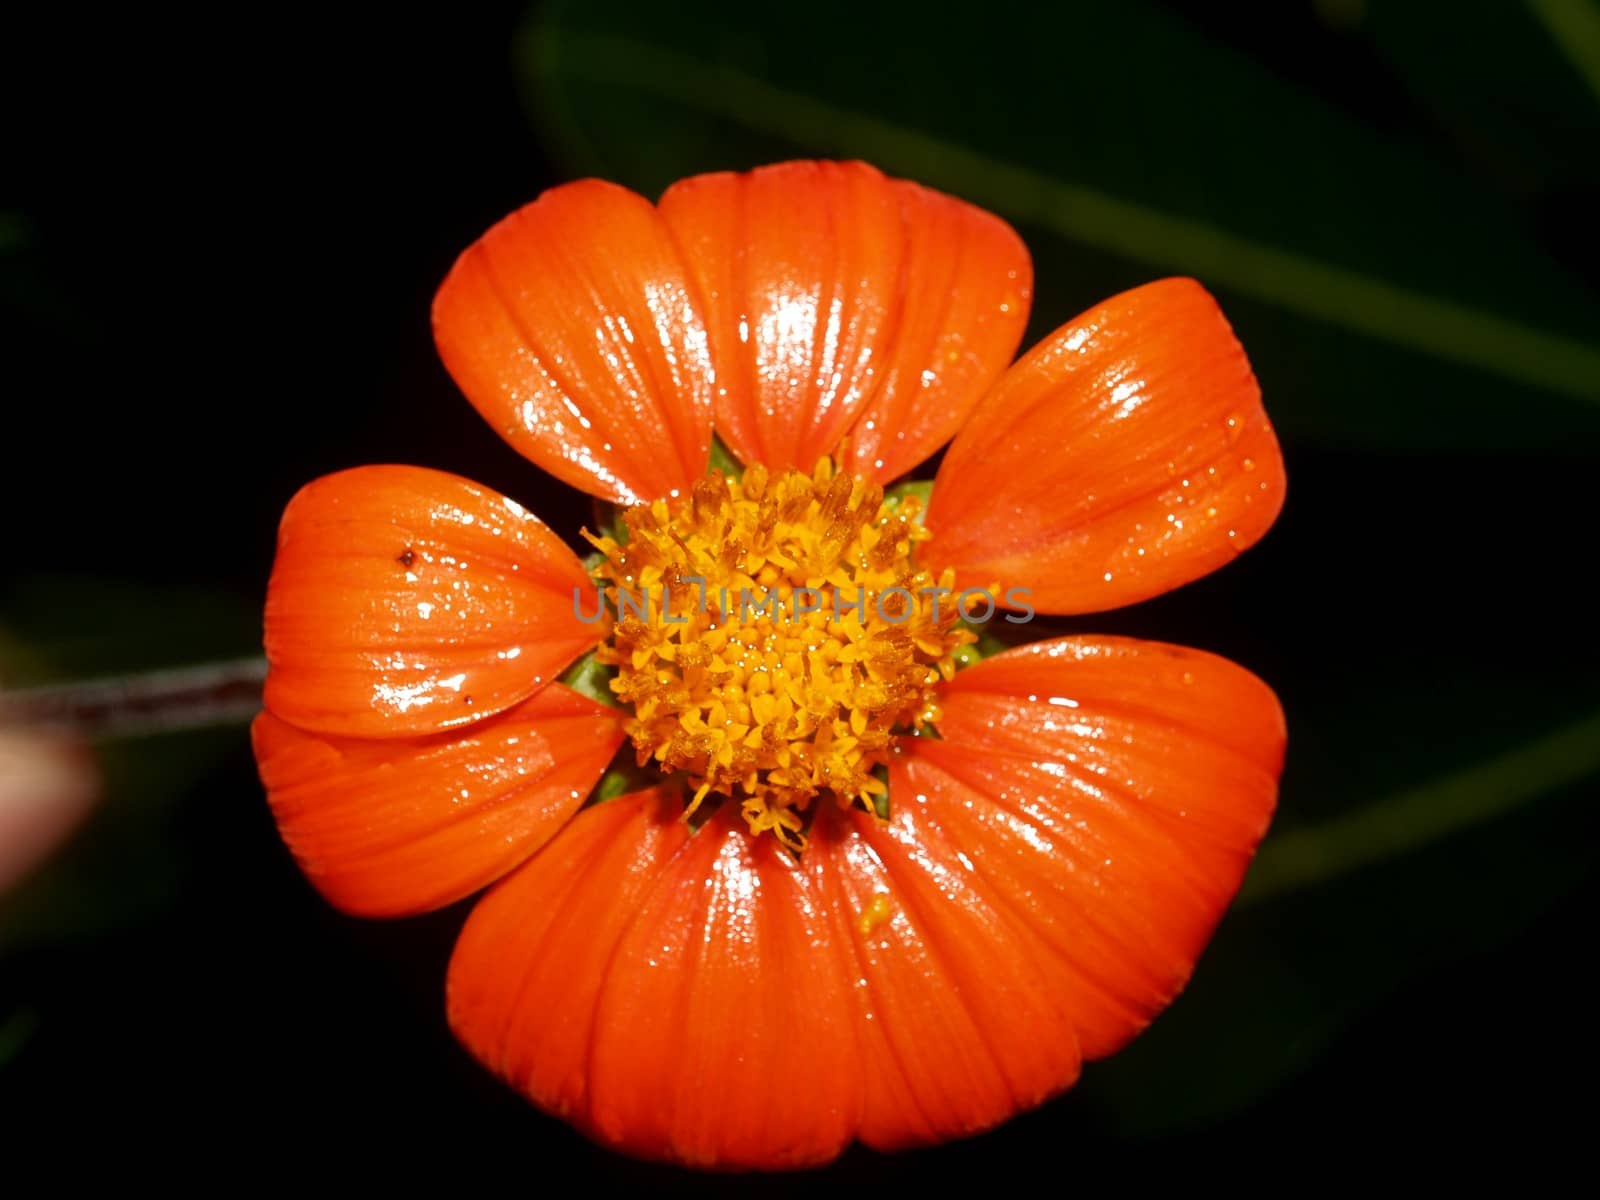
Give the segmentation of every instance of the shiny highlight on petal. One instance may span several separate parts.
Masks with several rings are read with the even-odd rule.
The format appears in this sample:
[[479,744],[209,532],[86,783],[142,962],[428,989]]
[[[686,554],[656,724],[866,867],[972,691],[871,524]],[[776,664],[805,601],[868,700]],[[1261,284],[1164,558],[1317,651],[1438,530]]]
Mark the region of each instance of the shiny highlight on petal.
[[355,916],[392,917],[428,911],[453,902],[496,880],[547,841],[581,805],[623,739],[617,713],[554,683],[520,704],[469,728],[421,738],[371,740],[331,737],[305,732],[264,711],[253,724],[252,738],[262,779],[280,832],[306,876],[334,906]]
[[951,435],[1013,354],[1027,319],[1032,272],[1025,247],[1004,222],[969,205],[914,184],[891,180],[864,163],[791,162],[749,172],[697,176],[673,185],[659,203],[705,303],[717,379],[715,409],[718,432],[742,462],[805,470],[845,442],[849,469],[886,483],[930,455]]
[[1145,1026],[1182,988],[1221,914],[1234,895],[1273,811],[1285,744],[1283,715],[1271,690],[1239,666],[1200,651],[1122,638],[1073,637],[1038,643],[1000,654],[959,674],[945,689],[941,740],[919,739],[890,775],[894,803],[925,814],[927,846],[946,838],[973,880],[1025,931],[1037,962],[1053,961],[1085,1058],[1109,1055]]
[[1219,568],[1263,537],[1282,506],[1285,488],[1283,461],[1247,359],[1214,300],[1193,280],[1172,278],[1121,294],[1064,326],[1018,362],[981,403],[941,463],[926,522],[935,535],[926,555],[931,563],[955,568],[959,586],[1028,586],[1041,612],[1070,614],[1112,609],[1160,594]]
[[938,739],[916,739],[890,765],[890,817],[822,806],[798,861],[771,839],[751,837],[728,807],[691,836],[672,793],[642,793],[592,808],[489,896],[470,920],[450,967],[450,1022],[466,1047],[534,1101],[604,1144],[633,1155],[705,1167],[777,1169],[828,1162],[854,1137],[883,1150],[930,1143],[983,1131],[1073,1085],[1083,1062],[1118,1048],[1176,996],[1240,879],[1272,810],[1283,747],[1282,717],[1272,693],[1250,674],[1212,655],[1124,639],[1070,638],[1003,653],[955,676]]
[[710,447],[713,377],[704,320],[670,236],[655,209],[639,196],[612,184],[587,179],[550,190],[493,227],[460,257],[437,294],[432,315],[436,341],[445,365],[475,408],[520,452],[557,478],[607,500],[632,503],[685,493],[706,466]]
[[598,641],[604,630],[575,617],[574,588],[586,613],[595,612],[594,590],[577,558],[550,530],[515,502],[456,476],[413,467],[385,466],[352,469],[311,482],[290,502],[282,520],[265,611],[265,645],[270,668],[265,687],[265,707],[280,719],[310,731],[352,737],[407,737],[427,734],[484,719],[527,697]]

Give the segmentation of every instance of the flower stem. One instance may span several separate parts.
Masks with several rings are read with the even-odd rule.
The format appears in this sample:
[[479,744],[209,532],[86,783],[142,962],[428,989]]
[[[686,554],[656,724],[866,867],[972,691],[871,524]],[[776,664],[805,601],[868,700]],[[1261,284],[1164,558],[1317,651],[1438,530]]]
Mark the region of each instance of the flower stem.
[[47,685],[0,693],[0,728],[36,728],[103,738],[136,736],[246,723],[259,711],[267,664],[263,658],[253,657],[172,669]]

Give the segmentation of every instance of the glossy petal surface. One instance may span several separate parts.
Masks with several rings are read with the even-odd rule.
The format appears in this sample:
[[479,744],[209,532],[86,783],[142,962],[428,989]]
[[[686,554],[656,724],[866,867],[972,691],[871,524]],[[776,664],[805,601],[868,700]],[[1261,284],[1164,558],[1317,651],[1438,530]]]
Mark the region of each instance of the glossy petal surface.
[[688,488],[704,471],[710,447],[712,372],[703,320],[673,243],[658,213],[647,201],[616,185],[588,179],[551,190],[494,226],[459,258],[436,297],[433,314],[436,343],[449,372],[480,413],[520,452],[559,479],[605,499],[630,503],[671,496]]
[[959,432],[976,405],[1010,363],[1022,338],[1031,306],[1033,266],[1025,245],[1009,225],[983,210],[910,182],[897,182],[906,242],[902,313],[883,382],[853,424],[840,454],[845,469],[887,483],[915,468]]
[[926,816],[922,846],[944,841],[963,857],[966,878],[1023,929],[1037,961],[1051,960],[1064,975],[1060,993],[1086,1058],[1102,1057],[1125,1043],[1178,993],[1240,881],[1272,814],[1285,740],[1282,713],[1270,688],[1228,661],[1198,651],[1128,639],[1083,637],[1054,640],[1008,651],[959,674],[945,690],[941,740],[921,739],[890,769],[893,804]]
[[926,521],[935,536],[925,555],[934,565],[954,567],[962,587],[1029,587],[1038,611],[1078,614],[1112,608],[1155,596],[1220,567],[1261,538],[1281,508],[1286,484],[1281,456],[1245,354],[1209,293],[1189,279],[1156,282],[1115,297],[1063,327],[1018,362],[979,405],[941,464]]
[[752,839],[728,810],[690,837],[674,793],[634,795],[590,809],[486,898],[469,922],[450,969],[451,1025],[474,1054],[539,1104],[606,1144],[634,1155],[703,1166],[777,1168],[829,1161],[854,1137],[884,1149],[936,1142],[986,1129],[1072,1085],[1085,1058],[1109,1053],[1141,1028],[1178,992],[1239,881],[1271,813],[1285,736],[1276,698],[1252,675],[1214,656],[1151,643],[1083,637],[1008,652],[961,673],[945,690],[942,739],[918,739],[891,764],[889,821],[822,805],[798,864],[769,837]]
[[450,1024],[459,1039],[486,1066],[547,1111],[589,1130],[591,1044],[596,1032],[596,1005],[615,946],[637,909],[689,835],[675,794],[642,792],[583,809],[557,837],[480,901],[467,921],[448,968],[447,1007]]
[[832,944],[835,933],[819,893],[772,836],[751,838],[736,812],[725,809],[694,837],[667,866],[617,946],[599,1000],[591,1060],[593,1129],[602,1140],[637,1155],[705,1166],[774,1168],[828,1162],[848,1144],[858,1121],[859,1072],[851,1007],[852,975]]
[[886,825],[864,814],[820,813],[805,860],[820,893],[831,900],[836,939],[853,960],[860,983],[853,995],[864,1091],[860,1139],[879,1149],[895,1149],[968,1135],[988,1128],[1070,1086],[1076,1080],[1081,1057],[1056,964],[1047,957],[1038,961],[1035,940],[995,900],[928,819],[927,805],[894,799]]
[[743,461],[810,470],[819,457],[836,451],[848,430],[861,421],[847,456],[855,469],[889,480],[936,450],[1011,358],[1026,319],[1032,277],[1026,250],[1004,222],[959,201],[909,183],[890,180],[863,163],[794,162],[736,174],[708,174],[677,183],[662,197],[660,209],[677,238],[705,304],[717,372],[716,424],[720,435]]
[[820,911],[811,883],[770,837],[752,841],[736,818],[718,817],[691,839],[677,794],[640,793],[585,810],[554,842],[487,896],[470,919],[451,964],[449,992],[451,1026],[473,1054],[545,1109],[567,1119],[603,1143],[634,1155],[706,1166],[770,1168],[828,1161],[846,1145],[857,1123],[859,1079],[847,963],[832,944],[831,914]]
[[468,728],[424,738],[371,740],[330,737],[305,732],[264,711],[251,729],[257,760],[279,830],[305,874],[335,907],[355,915],[389,917],[424,912],[453,902],[496,880],[548,840],[585,799],[623,738],[617,713],[555,683],[515,707]]
[[549,529],[513,501],[453,475],[411,467],[385,466],[353,469],[316,480],[296,495],[284,514],[266,603],[265,642],[270,669],[265,688],[265,707],[280,718],[307,730],[350,737],[412,737],[480,720],[528,697],[594,643],[602,628],[575,617],[574,588],[584,614],[597,612],[593,588],[576,557]]

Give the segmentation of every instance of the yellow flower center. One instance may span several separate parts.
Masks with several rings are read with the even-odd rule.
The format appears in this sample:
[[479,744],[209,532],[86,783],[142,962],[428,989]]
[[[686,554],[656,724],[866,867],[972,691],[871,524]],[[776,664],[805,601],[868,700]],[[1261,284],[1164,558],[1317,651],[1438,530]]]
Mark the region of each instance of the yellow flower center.
[[615,614],[611,638],[596,657],[617,670],[610,689],[633,711],[625,725],[640,762],[688,777],[691,814],[711,796],[738,803],[752,833],[770,831],[792,850],[803,849],[814,803],[821,797],[872,811],[887,789],[881,771],[897,737],[939,719],[934,686],[955,673],[954,654],[976,637],[960,620],[949,571],[940,581],[916,564],[915,548],[928,536],[917,521],[922,503],[914,496],[887,503],[879,485],[836,471],[825,458],[812,474],[751,466],[737,479],[713,470],[684,498],[627,509],[618,538],[587,536],[604,556],[595,573]]

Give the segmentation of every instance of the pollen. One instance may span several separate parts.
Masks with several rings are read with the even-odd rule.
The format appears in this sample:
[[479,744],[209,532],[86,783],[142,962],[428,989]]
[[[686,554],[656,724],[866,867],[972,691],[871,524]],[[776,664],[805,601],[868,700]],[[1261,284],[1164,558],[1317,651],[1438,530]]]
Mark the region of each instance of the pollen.
[[626,509],[616,537],[585,534],[601,555],[594,572],[614,616],[610,640],[598,650],[597,660],[616,669],[609,687],[632,715],[624,722],[640,763],[684,778],[687,815],[713,804],[737,804],[752,836],[769,832],[792,851],[801,852],[819,803],[887,812],[886,764],[900,737],[925,733],[939,718],[935,686],[955,674],[955,653],[977,639],[960,618],[949,572],[938,578],[916,563],[916,549],[929,536],[920,524],[921,502],[915,495],[887,501],[880,485],[841,472],[824,458],[810,474],[751,466],[739,477],[712,470],[683,498]]
[[858,928],[863,935],[871,936],[879,926],[890,920],[894,913],[894,906],[889,896],[883,893],[875,893],[861,913],[858,920]]

